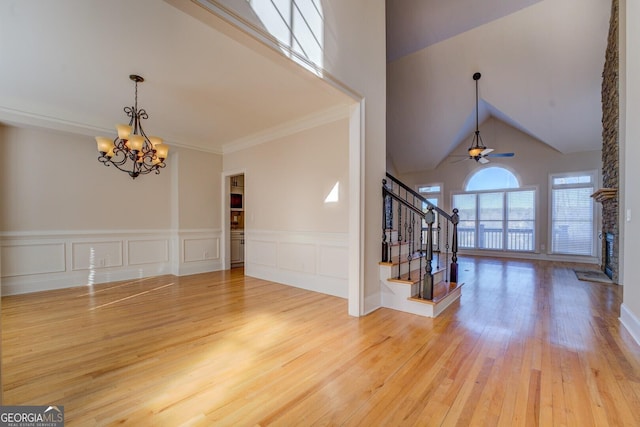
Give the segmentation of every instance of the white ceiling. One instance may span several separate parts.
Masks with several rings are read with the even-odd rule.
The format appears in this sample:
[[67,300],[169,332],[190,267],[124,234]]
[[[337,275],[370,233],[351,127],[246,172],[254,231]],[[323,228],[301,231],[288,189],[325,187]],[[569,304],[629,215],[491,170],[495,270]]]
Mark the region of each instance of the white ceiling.
[[[388,84],[387,153],[398,174],[434,168],[460,144],[470,145],[472,133],[475,128],[475,83],[472,78],[475,71],[483,73],[479,85],[481,123],[491,116],[503,121],[563,153],[601,149],[601,78],[604,62],[611,2],[607,0],[482,1],[387,0]],[[484,139],[485,145],[491,147],[491,142]]]
[[[164,137],[170,144],[192,147],[214,152],[224,152],[223,147],[249,136],[262,133],[286,123],[292,123],[325,114],[349,103],[347,97],[314,75],[236,30],[188,0],[159,1],[155,0],[69,0],[43,1],[1,0],[0,8],[0,123],[43,126],[91,135],[108,132],[115,136],[114,124],[128,122],[122,108],[133,105],[134,84],[127,76],[137,73],[146,79],[139,86],[138,104],[150,114],[143,124],[146,134]],[[187,15],[182,9],[197,11]]]

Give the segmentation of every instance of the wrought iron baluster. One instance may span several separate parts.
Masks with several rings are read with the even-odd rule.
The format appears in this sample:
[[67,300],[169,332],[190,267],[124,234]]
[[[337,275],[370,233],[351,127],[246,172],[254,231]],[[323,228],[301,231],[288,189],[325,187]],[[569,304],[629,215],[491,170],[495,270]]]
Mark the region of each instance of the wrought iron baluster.
[[411,215],[411,220],[409,221],[409,225],[407,231],[409,236],[407,260],[408,262],[408,280],[411,280],[411,265],[413,257],[414,238],[413,237],[413,226],[415,223],[415,214],[412,210]]
[[398,203],[398,226],[397,235],[398,257],[398,274],[397,278],[400,279],[401,273],[401,265],[402,239],[402,209],[403,207],[401,203]]
[[450,282],[449,269],[449,247],[450,249],[449,242],[449,223],[447,223],[445,227],[445,280],[446,282]]
[[[382,262],[389,262],[391,257],[391,235],[393,227],[393,199],[389,193],[388,195],[388,188],[387,179],[382,179],[383,189],[383,209],[382,216],[383,214],[382,235]],[[388,240],[386,239],[388,234]]]

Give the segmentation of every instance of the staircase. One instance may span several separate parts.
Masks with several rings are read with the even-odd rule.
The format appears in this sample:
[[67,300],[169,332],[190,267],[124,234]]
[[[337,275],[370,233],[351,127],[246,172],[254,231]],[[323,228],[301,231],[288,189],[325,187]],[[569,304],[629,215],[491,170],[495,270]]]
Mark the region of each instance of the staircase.
[[387,173],[387,179],[383,180],[383,219],[382,258],[380,264],[381,306],[428,317],[436,317],[461,296],[462,283],[457,282],[457,233],[458,215],[456,209],[451,216],[431,203],[392,176]]

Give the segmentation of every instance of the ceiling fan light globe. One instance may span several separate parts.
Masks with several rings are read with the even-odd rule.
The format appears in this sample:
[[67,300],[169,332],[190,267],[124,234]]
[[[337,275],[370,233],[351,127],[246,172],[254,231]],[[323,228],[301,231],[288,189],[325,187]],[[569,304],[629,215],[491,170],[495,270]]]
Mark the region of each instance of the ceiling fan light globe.
[[468,149],[469,156],[474,157],[479,156],[485,149],[485,147],[481,147],[479,146],[477,147],[473,147]]

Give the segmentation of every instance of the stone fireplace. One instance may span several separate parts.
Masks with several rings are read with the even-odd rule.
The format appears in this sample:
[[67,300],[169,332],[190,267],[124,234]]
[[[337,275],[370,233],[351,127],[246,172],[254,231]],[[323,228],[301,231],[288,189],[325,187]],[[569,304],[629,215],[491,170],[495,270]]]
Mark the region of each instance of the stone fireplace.
[[618,74],[619,58],[618,35],[619,0],[612,0],[609,33],[602,82],[602,135],[603,139],[602,152],[602,184],[603,188],[594,194],[594,199],[602,204],[602,269],[614,282],[618,283],[619,267],[619,194],[617,190],[619,186],[619,91],[618,86],[619,78]]

